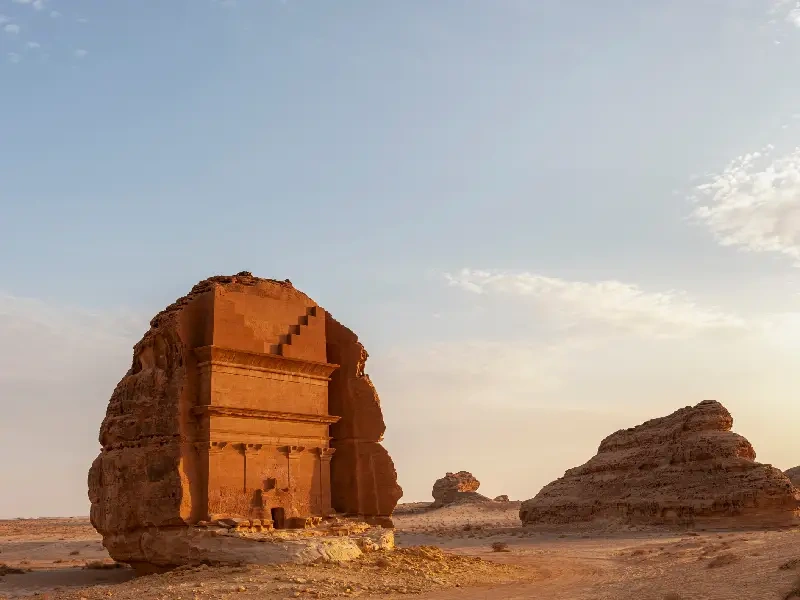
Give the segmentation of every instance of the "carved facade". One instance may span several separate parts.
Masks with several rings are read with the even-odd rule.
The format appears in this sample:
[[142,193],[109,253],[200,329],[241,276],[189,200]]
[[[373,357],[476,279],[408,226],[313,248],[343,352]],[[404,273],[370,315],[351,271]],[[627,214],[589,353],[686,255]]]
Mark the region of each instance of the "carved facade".
[[391,527],[391,512],[402,494],[391,459],[380,444],[385,429],[378,398],[364,368],[367,355],[356,336],[289,283],[260,279],[244,273],[231,277],[215,277],[203,282],[152,320],[150,329],[134,349],[133,366],[114,391],[100,432],[101,452],[88,473],[92,520],[115,559],[125,560],[127,548],[144,528],[189,525],[222,516],[256,519],[276,527],[293,527],[336,512]]

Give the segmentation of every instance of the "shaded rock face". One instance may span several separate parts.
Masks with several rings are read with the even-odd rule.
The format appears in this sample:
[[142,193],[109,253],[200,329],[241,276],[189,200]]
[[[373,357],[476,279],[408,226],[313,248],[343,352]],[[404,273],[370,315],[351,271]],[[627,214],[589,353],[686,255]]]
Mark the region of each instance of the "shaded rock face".
[[[202,521],[222,516],[258,519],[269,529],[337,512],[391,528],[391,514],[402,493],[391,458],[380,443],[385,427],[376,390],[364,371],[367,354],[357,337],[288,281],[264,280],[243,272],[235,276],[211,277],[150,320],[150,329],[134,347],[132,366],[113,391],[100,431],[101,451],[88,472],[91,520],[114,559],[135,564],[151,561],[144,549],[155,545],[152,537],[175,527],[190,527]],[[185,564],[187,557],[175,555],[173,565]]]
[[470,473],[465,471],[461,471],[456,473],[446,473],[445,477],[439,479],[433,484],[432,495],[434,499],[434,506],[442,506],[453,503],[467,496],[475,496],[485,498],[477,494],[472,494],[479,488],[480,482]]
[[800,487],[800,466],[797,466],[784,471],[784,475],[786,475],[790,480],[795,487]]
[[524,525],[560,525],[582,523],[611,523],[657,525],[744,525],[767,526],[794,523],[798,513],[798,498],[789,479],[776,468],[755,462],[755,450],[745,438],[730,431],[733,421],[729,412],[717,401],[706,400],[695,406],[681,409],[666,417],[650,420],[636,427],[616,432],[602,441],[596,455],[584,465],[568,470],[563,477],[547,485],[533,498],[522,503],[519,516]]

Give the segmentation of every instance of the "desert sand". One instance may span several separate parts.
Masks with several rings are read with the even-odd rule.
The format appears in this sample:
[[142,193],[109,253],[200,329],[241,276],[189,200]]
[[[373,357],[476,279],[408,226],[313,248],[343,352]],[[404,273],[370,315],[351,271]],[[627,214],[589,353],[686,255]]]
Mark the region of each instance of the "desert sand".
[[[101,539],[85,518],[0,521],[0,564],[27,572],[0,576],[0,598],[37,597],[97,600],[111,598],[123,599],[308,598],[350,597],[369,598],[482,599],[547,598],[557,600],[635,599],[639,600],[800,598],[790,595],[800,577],[800,555],[797,529],[663,532],[632,530],[614,533],[543,533],[522,529],[518,518],[519,502],[483,504],[458,504],[431,510],[424,504],[399,505],[396,518],[398,549],[393,552],[374,552],[355,562],[340,564],[183,568],[164,574],[135,578],[131,569],[115,566],[101,545]],[[507,551],[494,551],[492,544],[507,544]]]

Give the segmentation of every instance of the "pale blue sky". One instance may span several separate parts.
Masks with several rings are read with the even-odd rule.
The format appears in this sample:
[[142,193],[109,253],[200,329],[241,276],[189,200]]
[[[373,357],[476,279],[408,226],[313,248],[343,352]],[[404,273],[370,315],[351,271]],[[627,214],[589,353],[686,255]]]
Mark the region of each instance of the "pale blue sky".
[[[86,513],[85,472],[97,449],[96,434],[107,400],[151,316],[208,275],[243,271],[292,281],[361,335],[371,355],[369,369],[381,393],[389,427],[387,440],[409,500],[424,500],[434,479],[448,470],[472,470],[489,493],[526,498],[566,469],[590,458],[602,436],[711,396],[725,403],[762,458],[784,468],[800,463],[800,446],[787,419],[800,379],[794,372],[799,339],[800,159],[793,152],[800,130],[800,17],[782,0],[577,1],[549,0],[107,0],[0,0],[0,403],[0,451],[21,456],[0,471],[0,515]],[[744,166],[725,167],[770,143],[774,149]],[[696,186],[731,181],[716,198]]]

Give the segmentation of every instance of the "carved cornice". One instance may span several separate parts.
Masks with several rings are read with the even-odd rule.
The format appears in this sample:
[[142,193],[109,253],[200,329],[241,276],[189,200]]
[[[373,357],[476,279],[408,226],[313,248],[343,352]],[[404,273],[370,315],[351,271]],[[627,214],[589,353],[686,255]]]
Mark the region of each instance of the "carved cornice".
[[246,418],[262,420],[325,424],[329,425],[338,422],[341,417],[328,415],[317,415],[287,412],[223,406],[211,405],[205,405],[192,408],[192,413],[196,416],[205,416],[203,415]]
[[198,361],[198,368],[209,366],[222,366],[287,375],[320,380],[328,381],[332,372],[340,365],[289,358],[273,354],[249,352],[211,345],[195,348],[194,353]]

